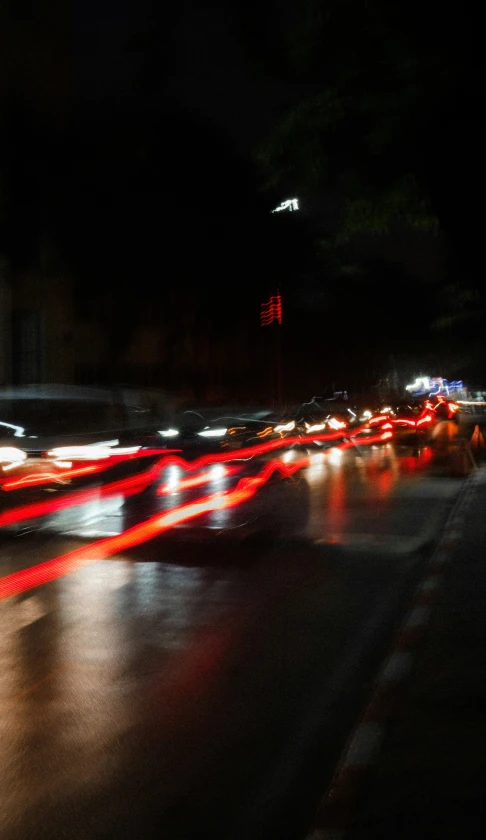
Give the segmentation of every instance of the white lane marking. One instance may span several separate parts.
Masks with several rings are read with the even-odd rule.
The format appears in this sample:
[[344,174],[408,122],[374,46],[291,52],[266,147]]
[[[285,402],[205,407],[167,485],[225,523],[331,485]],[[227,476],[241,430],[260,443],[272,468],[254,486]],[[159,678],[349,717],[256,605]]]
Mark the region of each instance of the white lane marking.
[[421,625],[426,624],[430,616],[431,608],[426,606],[421,606],[419,607],[414,607],[409,614],[405,624],[406,627],[418,626]]
[[448,542],[454,542],[458,541],[462,539],[463,531],[461,530],[453,529],[449,530],[448,528],[444,535],[444,540]]
[[348,747],[342,767],[361,766],[367,766],[372,762],[380,746],[384,733],[384,726],[380,723],[362,723],[357,728]]
[[413,660],[413,655],[409,652],[398,652],[391,655],[379,679],[379,683],[388,682],[400,682],[403,678],[407,676],[410,671]]
[[431,591],[435,590],[439,588],[440,582],[439,578],[435,577],[427,577],[423,582],[420,588],[421,591]]
[[446,548],[441,548],[434,554],[431,560],[431,566],[439,566],[449,562],[450,557],[450,553]]
[[459,515],[454,517],[448,524],[448,528],[452,531],[458,531],[462,533],[462,531],[464,524],[464,514],[462,513]]
[[[360,741],[363,746],[361,755],[367,758],[367,763],[372,763],[378,752],[386,730],[379,724],[360,724],[355,731],[352,741],[341,762],[341,772],[338,768],[336,785],[339,789],[340,780],[339,776],[345,766],[351,766],[353,762],[358,763],[356,759],[360,757]],[[473,483],[486,480],[486,468],[479,470],[469,478],[469,486],[451,517],[450,524],[457,528],[459,515],[463,509],[465,513],[474,492]],[[430,607],[417,607],[410,612],[403,622],[399,634],[410,627],[416,626],[428,620],[432,611]],[[307,835],[306,840],[344,840],[348,833],[348,827],[341,830],[329,831],[316,828]],[[429,569],[436,565],[440,565],[450,559],[451,552],[442,545],[434,553],[429,562]],[[423,581],[419,591],[432,590],[438,586],[438,582],[434,577],[430,576]],[[369,708],[387,670],[388,662],[368,703]],[[460,525],[464,526],[464,519]],[[395,657],[393,653],[391,660]]]
[[16,614],[14,619],[17,629],[21,629],[33,623],[46,615],[47,611],[38,596],[30,596],[30,597],[21,601],[16,603]]

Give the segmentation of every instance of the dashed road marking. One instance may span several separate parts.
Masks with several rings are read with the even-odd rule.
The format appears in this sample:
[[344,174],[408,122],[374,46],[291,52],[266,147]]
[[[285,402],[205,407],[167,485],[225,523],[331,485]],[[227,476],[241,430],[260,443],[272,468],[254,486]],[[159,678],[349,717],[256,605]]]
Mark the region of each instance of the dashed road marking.
[[314,820],[314,824],[306,840],[344,840],[354,817],[367,773],[375,761],[386,733],[386,727],[395,708],[407,677],[412,669],[417,649],[432,615],[432,606],[435,602],[442,583],[443,570],[460,541],[464,532],[465,516],[477,484],[486,480],[486,469],[479,469],[470,474],[444,528],[442,538],[428,562],[422,579],[415,591],[410,608],[396,636],[393,647],[378,676],[373,693],[344,751],[329,788],[320,803]]

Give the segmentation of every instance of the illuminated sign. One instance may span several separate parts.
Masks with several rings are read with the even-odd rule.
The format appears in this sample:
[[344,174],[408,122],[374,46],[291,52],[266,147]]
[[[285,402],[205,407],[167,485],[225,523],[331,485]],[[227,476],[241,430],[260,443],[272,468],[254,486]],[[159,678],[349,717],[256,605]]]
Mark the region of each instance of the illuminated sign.
[[289,199],[282,202],[278,207],[271,211],[273,213],[279,212],[283,210],[295,211],[299,209],[298,198],[292,198],[294,199]]
[[271,296],[268,301],[261,304],[260,311],[260,322],[262,327],[271,324],[275,319],[281,326],[282,322],[282,300],[279,290],[276,294]]
[[406,390],[413,396],[420,396],[426,394],[433,396],[440,394],[444,394],[448,395],[463,390],[463,381],[459,380],[450,382],[446,379],[439,377],[432,378],[427,376],[417,378],[415,382],[406,386]]
[[429,377],[422,377],[416,379],[414,383],[406,386],[406,390],[412,393],[419,392],[423,393],[427,391],[431,388],[431,382]]

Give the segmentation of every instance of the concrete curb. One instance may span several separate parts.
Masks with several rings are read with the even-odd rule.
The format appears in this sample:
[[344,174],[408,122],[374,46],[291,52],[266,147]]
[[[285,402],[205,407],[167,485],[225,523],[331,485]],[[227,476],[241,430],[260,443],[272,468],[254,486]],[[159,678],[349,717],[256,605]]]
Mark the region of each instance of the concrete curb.
[[305,840],[343,840],[351,827],[363,786],[371,766],[375,763],[389,723],[401,698],[406,680],[414,664],[418,647],[422,640],[440,593],[444,570],[460,540],[464,529],[466,511],[476,487],[486,477],[486,469],[477,469],[467,479],[445,525],[441,539],[426,566],[423,576],[414,593],[410,607],[398,632],[391,650],[378,676],[370,699],[345,748],[329,788],[320,802],[311,830]]

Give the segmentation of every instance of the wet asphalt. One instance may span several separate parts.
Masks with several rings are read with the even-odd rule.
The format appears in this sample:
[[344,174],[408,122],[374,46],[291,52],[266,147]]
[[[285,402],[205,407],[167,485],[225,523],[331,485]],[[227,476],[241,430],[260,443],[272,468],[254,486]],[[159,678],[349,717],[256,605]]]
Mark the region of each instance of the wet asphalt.
[[[225,536],[211,531],[169,539],[163,537],[110,559],[94,560],[79,570],[0,603],[0,835],[3,840],[101,840],[106,838],[188,840],[207,836],[227,840],[292,840],[304,837],[315,808],[364,701],[426,559],[461,486],[461,479],[436,472],[429,451],[396,450],[389,444],[364,452],[316,454],[305,474],[304,494],[269,496],[260,502],[283,513],[288,528],[243,540],[237,531]],[[0,545],[0,576],[11,574],[126,528],[126,514],[120,500],[81,509],[74,520],[19,536],[5,535]]]

